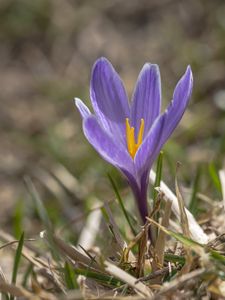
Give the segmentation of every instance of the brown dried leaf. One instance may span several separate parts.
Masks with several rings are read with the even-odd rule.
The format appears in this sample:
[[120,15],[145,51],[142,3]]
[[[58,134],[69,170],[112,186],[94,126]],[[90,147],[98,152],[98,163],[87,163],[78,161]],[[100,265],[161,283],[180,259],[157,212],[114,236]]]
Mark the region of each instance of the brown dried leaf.
[[137,293],[144,298],[147,297],[151,297],[153,296],[153,292],[147,286],[141,282],[138,282],[136,278],[126,272],[115,265],[107,261],[105,261],[105,266],[106,266],[105,270],[111,275],[114,276],[119,279],[126,283],[133,288],[134,288]]

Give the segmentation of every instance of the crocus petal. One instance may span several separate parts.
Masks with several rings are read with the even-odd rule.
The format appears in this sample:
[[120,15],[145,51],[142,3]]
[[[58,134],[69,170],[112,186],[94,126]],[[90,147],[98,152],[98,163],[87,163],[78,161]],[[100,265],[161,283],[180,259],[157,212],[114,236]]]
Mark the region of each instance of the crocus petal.
[[87,116],[91,115],[90,111],[86,105],[78,98],[73,99],[75,100],[75,104],[79,111],[83,119],[89,117]]
[[137,175],[139,188],[138,193],[134,193],[138,203],[138,207],[143,221],[145,224],[145,218],[147,215],[148,210],[147,209],[147,195],[148,181],[149,173],[153,163],[157,156],[161,148],[160,137],[162,134],[165,122],[165,116],[161,115],[154,123],[146,138],[137,152],[134,160],[135,166],[135,170]]
[[130,174],[134,174],[134,169],[133,162],[130,156],[126,150],[125,152],[122,145],[115,142],[113,136],[110,136],[101,126],[95,116],[92,115],[83,120],[83,127],[84,133],[89,142],[104,159],[121,170],[123,172],[124,170]]
[[131,116],[131,122],[135,129],[135,134],[137,139],[137,137],[140,125],[140,121],[143,117],[145,124],[144,133],[144,137],[145,137],[152,125],[155,120],[159,115],[161,106],[161,85],[160,72],[158,66],[154,64],[146,63],[142,69],[139,75],[134,92],[132,97]]
[[116,72],[111,64],[108,60],[104,58],[100,58],[95,64],[92,72],[90,94],[93,107],[95,113],[100,122],[104,129],[114,135],[115,139],[122,142],[125,146],[125,119],[130,116],[130,110],[126,93],[122,82],[119,76]]
[[153,163],[160,151],[162,147],[170,136],[178,124],[183,115],[186,108],[191,95],[192,88],[193,84],[192,72],[190,67],[188,67],[185,73],[178,83],[175,89],[172,101],[166,111],[157,119],[155,121],[150,131],[140,147],[137,152],[135,158],[135,165],[138,173],[141,178],[143,173],[150,169]]
[[136,171],[140,179],[140,185],[144,185],[143,181],[146,180],[142,178],[143,174],[146,174],[146,179],[148,175],[148,172],[161,149],[161,136],[163,135],[163,131],[165,126],[165,115],[161,115],[154,123],[151,129],[142,144],[138,150],[134,159]]
[[170,104],[164,114],[166,119],[165,122],[165,126],[162,137],[161,138],[161,144],[163,145],[167,140],[173,132],[176,127],[180,121],[182,117],[189,102],[192,91],[193,83],[193,79],[192,72],[190,66],[188,66],[186,71],[178,83],[174,91],[173,98]]

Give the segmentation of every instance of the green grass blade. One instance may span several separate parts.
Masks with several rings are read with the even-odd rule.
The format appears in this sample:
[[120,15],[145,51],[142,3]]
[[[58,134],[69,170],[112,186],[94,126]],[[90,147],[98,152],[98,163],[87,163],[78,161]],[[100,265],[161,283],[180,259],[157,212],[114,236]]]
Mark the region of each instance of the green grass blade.
[[172,231],[168,230],[168,234],[173,237],[177,240],[181,242],[184,245],[189,247],[193,247],[198,246],[202,247],[204,246],[200,244],[191,239],[186,237],[182,234],[180,233],[176,233]]
[[25,180],[26,185],[29,192],[35,204],[35,206],[37,210],[38,215],[43,224],[46,231],[46,239],[50,246],[51,252],[56,261],[59,261],[59,253],[58,253],[53,241],[52,237],[53,227],[47,211],[34,185],[29,177],[26,177]]
[[108,222],[109,224],[109,220],[110,220],[105,208],[106,207],[101,207],[101,212],[103,217],[107,224]]
[[[16,284],[16,282],[18,271],[20,260],[21,260],[22,250],[24,242],[24,233],[22,233],[21,238],[20,238],[16,252],[15,257],[13,268],[12,278],[11,282],[12,284]],[[14,298],[14,296],[10,296],[10,300],[13,300]]]
[[28,279],[29,279],[29,277],[32,273],[33,269],[33,265],[32,263],[28,265],[27,269],[24,274],[22,281],[22,285],[25,289],[26,288]]
[[170,230],[169,230],[161,225],[156,223],[155,221],[149,218],[148,218],[150,222],[157,226],[162,230],[168,235],[174,238],[180,242],[184,245],[191,248],[194,252],[195,251],[198,255],[199,253],[198,249],[202,249],[201,248],[206,252],[210,254],[209,255],[210,258],[215,260],[221,264],[225,265],[225,256],[222,255],[218,252],[212,249],[193,240],[184,236],[184,235],[180,233],[176,233]]
[[221,264],[225,265],[225,256],[221,255],[221,254],[214,250],[210,249],[209,251],[210,253],[210,257],[217,261]]
[[67,287],[69,290],[78,289],[78,285],[76,279],[76,275],[72,267],[66,262],[64,268],[64,272],[65,280]]
[[162,176],[163,159],[163,152],[161,151],[159,155],[157,160],[156,175],[154,186],[153,192],[153,196],[154,204],[156,199],[158,193],[156,189],[155,188],[160,186],[160,184]]
[[148,220],[163,231],[168,235],[174,238],[179,241],[184,245],[188,247],[194,247],[199,246],[203,248],[205,246],[195,241],[190,238],[187,237],[180,233],[177,233],[168,229],[154,221],[153,219],[148,218]]
[[112,286],[117,287],[118,287],[124,284],[123,282],[117,279],[112,276],[108,276],[110,275],[95,272],[85,269],[81,269],[75,268],[74,271],[74,273],[78,275],[82,275],[88,278],[91,278],[96,280],[102,283],[103,284]]
[[200,182],[200,180],[202,173],[202,169],[200,165],[197,170],[197,172],[194,181],[193,185],[191,198],[189,206],[189,210],[191,211],[193,215],[195,215],[197,214],[198,206],[198,200],[196,196],[197,194]]
[[44,206],[36,189],[33,183],[29,177],[25,177],[25,183],[29,192],[31,196],[34,201],[39,217],[44,225],[45,229],[48,231],[52,231],[52,225],[47,212]]
[[13,218],[13,225],[14,235],[18,240],[22,233],[22,227],[23,229],[22,222],[23,224],[24,202],[22,200],[18,200],[15,206]]
[[105,208],[106,207],[102,207],[101,209],[102,215],[105,221],[108,225],[108,229],[109,229],[113,237],[116,239],[116,238],[112,225],[110,223],[110,219]]
[[221,183],[219,178],[218,173],[215,166],[213,162],[211,163],[210,163],[208,168],[210,177],[211,177],[213,183],[217,190],[219,191],[220,195],[222,195],[222,190]]
[[[154,184],[152,196],[153,198],[153,211],[157,206],[157,198],[158,192],[155,188],[160,186],[160,184],[162,176],[163,157],[163,152],[161,151],[158,157],[157,162],[156,172],[156,176]],[[152,237],[152,241],[154,245],[156,241],[158,236],[158,229],[156,226],[155,228],[151,228]],[[157,211],[154,215],[153,217],[156,222],[158,223],[159,219],[159,211]],[[159,208],[160,210],[160,207]]]
[[178,263],[184,265],[185,263],[185,257],[183,256],[175,255],[171,253],[165,253],[164,256],[165,261],[169,262]]
[[10,300],[10,298],[8,294],[4,293],[2,293],[3,299],[8,300]]
[[128,214],[125,208],[121,197],[119,192],[113,179],[109,173],[108,175],[109,179],[115,193],[120,206],[127,222],[128,223],[131,230],[134,235],[135,236],[136,236],[136,232],[131,222]]

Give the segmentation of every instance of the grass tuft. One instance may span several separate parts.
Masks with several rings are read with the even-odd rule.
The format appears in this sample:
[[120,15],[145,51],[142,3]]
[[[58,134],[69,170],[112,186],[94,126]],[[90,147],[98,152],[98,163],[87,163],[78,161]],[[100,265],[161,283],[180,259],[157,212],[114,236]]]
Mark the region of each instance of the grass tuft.
[[[18,273],[19,265],[21,260],[22,252],[24,241],[24,233],[22,233],[22,234],[19,241],[17,249],[15,254],[15,258],[13,268],[11,283],[15,285],[16,283]],[[11,300],[15,299],[14,298],[11,294],[10,299]]]

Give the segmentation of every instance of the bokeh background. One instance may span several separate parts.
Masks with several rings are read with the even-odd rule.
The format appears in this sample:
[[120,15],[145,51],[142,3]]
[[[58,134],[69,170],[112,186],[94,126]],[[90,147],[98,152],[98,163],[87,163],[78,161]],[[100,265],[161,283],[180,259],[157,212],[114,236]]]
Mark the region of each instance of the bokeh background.
[[[164,149],[164,166],[163,177],[173,190],[176,162],[180,161],[182,165],[179,175],[180,181],[187,187],[191,186],[197,173],[202,172],[202,179],[198,189],[213,198],[219,197],[218,186],[214,171],[224,166],[225,137],[225,2],[217,0],[191,0],[187,1],[167,0],[97,1],[79,0],[0,0],[0,133],[1,137],[0,154],[0,211],[1,227],[18,237],[23,227],[31,234],[38,233],[42,228],[27,189],[26,184],[31,178],[53,221],[58,227],[78,216],[94,203],[95,198],[105,201],[113,198],[113,192],[106,174],[112,173],[120,189],[126,188],[126,183],[114,168],[104,162],[85,140],[82,131],[81,119],[74,105],[73,99],[76,95],[89,105],[89,84],[91,68],[95,60],[101,56],[107,57],[112,63],[123,79],[129,95],[131,95],[138,73],[146,61],[159,64],[161,71],[164,108],[169,103],[176,83],[185,70],[187,65],[191,65],[194,76],[194,91],[190,105],[181,123]],[[79,226],[73,230],[79,232]]]

